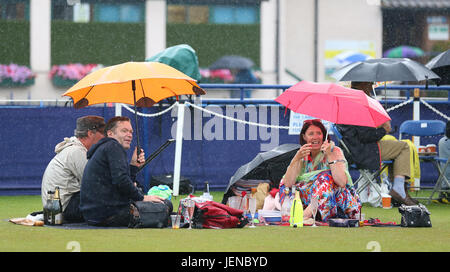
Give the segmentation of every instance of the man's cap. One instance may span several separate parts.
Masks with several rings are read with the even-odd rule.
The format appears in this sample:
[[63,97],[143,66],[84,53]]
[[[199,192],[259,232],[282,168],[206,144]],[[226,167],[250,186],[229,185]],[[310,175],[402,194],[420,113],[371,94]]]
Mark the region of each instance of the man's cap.
[[103,117],[97,116],[85,116],[78,118],[76,122],[76,127],[75,134],[89,131],[90,130],[98,130],[102,131],[106,125]]

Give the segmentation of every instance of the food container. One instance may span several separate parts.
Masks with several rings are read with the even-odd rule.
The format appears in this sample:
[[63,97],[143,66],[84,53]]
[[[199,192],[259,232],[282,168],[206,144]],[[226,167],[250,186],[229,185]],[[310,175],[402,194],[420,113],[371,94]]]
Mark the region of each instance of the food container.
[[418,153],[426,153],[427,151],[426,152],[426,147],[424,146],[419,146],[418,149]]
[[426,147],[426,152],[429,153],[436,153],[436,145],[434,144],[428,144]]

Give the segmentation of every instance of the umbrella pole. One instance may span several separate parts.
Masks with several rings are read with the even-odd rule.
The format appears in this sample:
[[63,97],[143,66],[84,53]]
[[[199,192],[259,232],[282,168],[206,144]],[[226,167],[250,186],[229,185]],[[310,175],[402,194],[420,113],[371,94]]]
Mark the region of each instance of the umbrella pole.
[[135,90],[136,92],[135,80],[132,80],[132,86],[134,101],[135,122],[136,131],[137,149],[137,159],[138,163],[140,163],[139,159],[138,159],[141,152],[140,146],[139,135],[139,130],[137,113],[136,98]]

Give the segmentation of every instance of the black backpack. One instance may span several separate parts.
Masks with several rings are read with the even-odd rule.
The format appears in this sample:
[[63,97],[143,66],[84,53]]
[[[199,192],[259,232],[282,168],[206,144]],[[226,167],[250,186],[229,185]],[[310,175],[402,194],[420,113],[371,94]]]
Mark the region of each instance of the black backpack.
[[[166,185],[170,187],[173,191],[173,177],[172,173],[167,175],[153,176],[152,177],[150,181],[150,188],[154,186],[162,185]],[[191,183],[190,180],[184,177],[180,176],[179,190],[179,194],[190,194],[194,192],[194,187]]]

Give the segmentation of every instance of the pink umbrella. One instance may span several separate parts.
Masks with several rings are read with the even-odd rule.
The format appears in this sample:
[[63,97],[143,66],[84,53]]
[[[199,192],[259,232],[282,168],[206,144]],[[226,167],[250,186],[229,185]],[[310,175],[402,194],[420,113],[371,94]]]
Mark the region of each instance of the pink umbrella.
[[348,88],[332,83],[316,83],[305,81],[301,81],[288,89],[274,100],[295,112],[329,121],[336,124],[355,125],[372,127],[376,127],[392,119],[378,101],[368,96],[362,91]]

